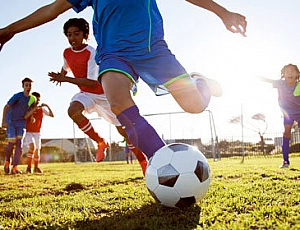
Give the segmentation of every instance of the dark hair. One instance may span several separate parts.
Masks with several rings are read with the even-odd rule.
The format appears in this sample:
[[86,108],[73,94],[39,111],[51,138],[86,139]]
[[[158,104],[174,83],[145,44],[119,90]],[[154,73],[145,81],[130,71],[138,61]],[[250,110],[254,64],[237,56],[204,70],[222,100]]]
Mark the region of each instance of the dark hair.
[[78,27],[81,32],[82,30],[84,37],[86,37],[87,38],[89,34],[89,24],[85,19],[81,18],[71,18],[65,23],[63,27],[64,33],[67,36],[68,29],[73,26],[76,27]]
[[27,77],[22,80],[22,84],[23,86],[25,82],[29,82],[32,83],[33,81],[33,80]]
[[40,93],[36,92],[33,92],[32,95],[36,97],[39,97],[40,99]]
[[298,72],[298,75],[297,80],[299,80],[299,70],[297,66],[298,65],[289,64],[287,65],[285,65],[281,70],[281,78],[282,78],[286,77],[284,75],[286,68],[292,67],[293,68]]

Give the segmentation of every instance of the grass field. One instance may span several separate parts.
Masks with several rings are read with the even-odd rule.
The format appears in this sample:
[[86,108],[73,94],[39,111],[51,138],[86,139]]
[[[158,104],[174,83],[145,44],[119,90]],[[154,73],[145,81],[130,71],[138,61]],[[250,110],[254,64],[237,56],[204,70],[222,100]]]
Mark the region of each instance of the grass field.
[[[223,159],[217,162],[209,161],[212,173],[212,182],[208,192],[202,201],[191,207],[184,210],[167,208],[157,204],[148,192],[138,163],[129,166],[124,162],[111,162],[76,164],[72,163],[41,164],[41,168],[45,171],[43,175],[5,175],[2,169],[0,173],[0,229],[122,229],[134,229],[138,230],[157,229],[248,229],[300,229],[300,154],[292,154],[291,159],[292,166],[288,169],[279,169],[278,165],[282,162],[280,156],[267,158],[246,158],[244,163],[240,163],[242,159]],[[20,169],[25,170],[26,165],[21,165]]]

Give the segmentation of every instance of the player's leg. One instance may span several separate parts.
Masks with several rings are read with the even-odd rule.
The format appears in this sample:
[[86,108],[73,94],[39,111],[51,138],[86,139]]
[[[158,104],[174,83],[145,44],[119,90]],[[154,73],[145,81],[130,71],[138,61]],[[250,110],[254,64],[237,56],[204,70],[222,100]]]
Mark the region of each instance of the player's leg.
[[9,139],[8,143],[5,148],[5,159],[4,170],[5,174],[9,174],[10,170],[11,158],[15,144],[15,139]]
[[212,96],[222,96],[222,90],[219,84],[215,81],[207,78],[197,73],[192,73],[191,76],[187,76],[176,80],[166,85],[167,88],[173,97],[180,106],[185,112],[194,113],[200,113],[204,111],[208,105]]
[[[30,141],[32,142],[27,145],[28,146],[27,157],[27,168],[26,173],[32,173],[32,163],[34,155],[35,147],[33,141]],[[26,149],[25,145],[22,146],[24,146],[23,149]],[[26,141],[24,138],[24,142]]]
[[13,154],[14,147],[16,142],[16,134],[15,127],[13,124],[9,124],[9,125],[6,130],[7,134],[8,143],[7,144],[5,148],[5,157],[4,170],[5,174],[9,174],[10,170],[11,158]]
[[18,165],[20,162],[21,157],[22,153],[22,144],[24,132],[25,128],[23,123],[16,123],[15,125],[14,123],[15,131],[15,137],[16,137],[14,154],[13,161],[13,167],[11,171],[12,174],[22,174],[22,171],[18,169]]
[[35,133],[34,135],[34,139],[35,145],[33,161],[34,163],[34,173],[43,173],[43,171],[39,168],[40,158],[41,141],[41,137],[40,133]]
[[[118,131],[125,139],[128,145],[129,151],[132,151],[136,157],[142,169],[143,174],[145,175],[145,172],[148,164],[148,160],[146,155],[140,150],[132,145],[129,140],[129,139],[125,130],[122,126],[116,126],[116,127]],[[128,163],[128,160],[127,161]]]
[[32,173],[32,169],[31,169],[33,158],[35,146],[34,148],[34,141],[33,136],[31,132],[26,132],[25,136],[23,140],[23,145],[22,147],[23,153],[26,153],[27,159],[27,166],[26,173]]
[[34,173],[43,173],[43,170],[39,168],[40,158],[40,149],[36,149],[34,153],[34,159],[33,157],[34,167]]
[[282,153],[283,161],[282,165],[278,166],[281,168],[288,168],[290,164],[289,157],[290,146],[289,146],[291,135],[292,124],[286,124],[288,123],[284,124],[284,130],[282,142]]
[[157,92],[157,88],[161,89],[163,85],[171,94],[184,111],[191,113],[200,113],[204,111],[208,105],[212,96],[221,96],[222,92],[221,86],[215,81],[207,78],[200,74],[196,73],[188,74],[185,69],[171,52],[168,48],[167,44],[163,41],[153,44],[152,51],[154,52],[147,54],[148,58],[145,60],[135,60],[134,66],[140,76],[154,91],[158,96],[162,93]]
[[151,125],[140,115],[138,107],[135,104],[131,96],[130,89],[131,91],[132,84],[131,80],[124,74],[119,72],[108,71],[101,75],[101,82],[105,92],[108,100],[111,106],[112,111],[117,117],[122,126],[124,126],[129,139],[132,144],[143,152],[149,157],[153,156],[153,154],[165,144],[159,136]]
[[18,165],[19,165],[22,153],[22,142],[23,136],[17,136],[16,141],[15,150],[14,154],[13,163],[12,174],[22,174],[22,171],[18,169]]
[[78,126],[83,132],[98,144],[98,149],[96,155],[96,161],[98,162],[102,161],[105,157],[106,156],[106,152],[105,151],[108,146],[108,145],[104,139],[95,131],[89,119],[83,115],[84,107],[84,105],[80,102],[75,100],[71,102],[70,107],[69,105],[68,113],[70,117]]
[[128,165],[129,163],[129,148],[128,151],[125,152],[125,158]]

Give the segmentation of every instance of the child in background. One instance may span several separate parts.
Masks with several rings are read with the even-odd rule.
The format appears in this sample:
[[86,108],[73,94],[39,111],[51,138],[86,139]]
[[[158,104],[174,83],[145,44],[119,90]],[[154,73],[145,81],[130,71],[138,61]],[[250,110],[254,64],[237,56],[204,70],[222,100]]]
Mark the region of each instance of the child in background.
[[281,109],[283,113],[284,119],[284,130],[282,142],[282,149],[283,163],[278,168],[288,168],[290,164],[289,157],[289,151],[290,149],[289,144],[291,136],[291,130],[295,121],[300,125],[300,96],[295,96],[294,92],[296,87],[299,80],[299,70],[297,66],[292,64],[288,64],[283,67],[281,71],[281,80],[275,80],[264,78],[260,78],[266,82],[272,83],[274,88],[277,88],[278,92],[278,102]]
[[128,165],[130,163],[133,164],[133,156],[132,152],[128,146],[129,145],[126,145],[124,150],[125,154],[125,158]]
[[27,168],[26,173],[32,173],[32,160],[34,163],[34,173],[43,173],[43,171],[38,167],[40,160],[41,138],[40,130],[41,128],[43,118],[45,115],[50,117],[54,117],[54,115],[51,109],[48,105],[44,103],[40,104],[40,95],[37,91],[32,93],[36,98],[36,102],[34,106],[29,111],[26,115],[25,117],[26,121],[26,132],[23,143],[23,149],[28,148],[27,154],[28,160],[28,164]]
[[11,174],[22,174],[22,171],[18,169],[18,165],[22,154],[22,141],[26,124],[25,116],[28,112],[29,108],[36,102],[36,98],[30,94],[33,81],[27,77],[22,80],[22,84],[23,92],[16,93],[12,96],[4,107],[3,112],[2,123],[2,127],[6,129],[7,133],[8,143],[5,149],[5,159],[4,170],[5,174],[9,174],[10,170],[11,159],[13,152],[14,148],[15,148],[13,160],[13,166],[11,170]]
[[[64,63],[60,73],[49,72],[50,81],[60,84],[63,82],[68,82],[77,85],[81,91],[74,95],[68,109],[68,113],[70,117],[78,126],[82,131],[98,144],[98,148],[96,156],[96,161],[99,162],[105,158],[106,154],[105,149],[109,146],[106,142],[94,129],[90,121],[83,113],[91,113],[96,112],[98,116],[103,118],[111,124],[115,125],[120,134],[128,140],[125,130],[121,127],[120,123],[110,109],[110,105],[105,95],[101,84],[97,81],[98,75],[98,66],[95,61],[95,49],[86,43],[89,35],[89,24],[84,18],[72,18],[65,23],[63,29],[66,36],[71,46],[63,51]],[[145,172],[147,164],[147,158],[140,150],[135,149],[134,153],[136,154],[143,171]],[[74,78],[65,75],[70,71],[72,71]]]

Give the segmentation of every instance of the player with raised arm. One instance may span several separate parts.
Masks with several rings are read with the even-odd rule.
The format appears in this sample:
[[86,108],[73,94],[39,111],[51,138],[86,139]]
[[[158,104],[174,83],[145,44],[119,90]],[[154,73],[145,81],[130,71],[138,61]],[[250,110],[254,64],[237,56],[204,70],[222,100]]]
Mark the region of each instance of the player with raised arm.
[[300,74],[297,66],[292,64],[288,64],[283,67],[281,71],[281,79],[277,80],[270,79],[266,78],[262,78],[260,79],[266,82],[272,83],[273,87],[277,88],[278,94],[278,102],[281,109],[283,113],[284,119],[283,121],[284,125],[284,131],[282,141],[282,149],[283,163],[278,168],[288,168],[290,164],[289,157],[289,153],[290,149],[289,145],[291,137],[291,132],[293,125],[295,121],[300,125],[300,95],[295,94],[295,90],[298,82],[299,82],[299,78]]
[[[17,33],[39,26],[54,19],[59,15],[72,8],[78,13],[88,7],[93,7],[94,12],[93,21],[94,36],[97,42],[96,62],[100,64],[98,80],[102,85],[113,112],[117,117],[120,123],[125,129],[132,144],[141,150],[150,157],[165,144],[152,126],[141,115],[132,97],[131,92],[132,85],[140,78],[149,85],[154,92],[158,93],[157,89],[163,89],[166,93],[170,93],[183,110],[190,113],[201,113],[208,106],[211,96],[220,96],[220,87],[215,81],[202,77],[192,78],[171,52],[164,38],[163,20],[155,0],[122,0],[58,0],[40,8],[30,15],[0,30],[0,48]],[[245,36],[247,23],[244,16],[227,10],[222,6],[211,0],[187,0],[192,4],[212,12],[220,18],[229,31]]]

